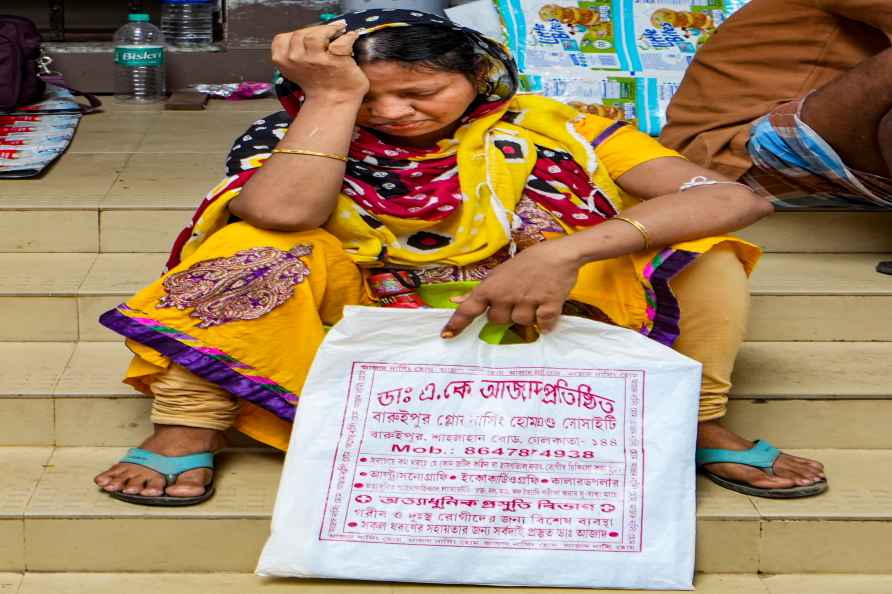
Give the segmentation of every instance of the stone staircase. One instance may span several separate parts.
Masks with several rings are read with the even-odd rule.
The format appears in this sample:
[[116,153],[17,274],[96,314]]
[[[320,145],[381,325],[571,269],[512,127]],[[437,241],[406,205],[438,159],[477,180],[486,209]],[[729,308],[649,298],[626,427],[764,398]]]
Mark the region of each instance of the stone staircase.
[[[114,501],[93,486],[91,477],[148,434],[149,401],[118,382],[129,355],[118,339],[97,324],[97,317],[157,275],[171,241],[203,194],[222,174],[223,157],[231,141],[254,119],[275,109],[274,101],[215,102],[204,112],[162,112],[159,107],[130,108],[110,104],[106,112],[84,118],[72,147],[42,180],[0,181],[0,498],[0,592],[26,594],[137,591],[207,593],[478,591],[466,588],[340,582],[263,580],[250,575],[267,533],[282,455],[243,439],[221,456],[217,496],[202,506],[180,509],[143,508]],[[754,308],[748,341],[739,362],[728,422],[734,430],[826,462],[832,490],[818,499],[775,502],[732,494],[704,481],[699,484],[697,586],[704,593],[791,593],[887,594],[892,592],[892,313],[892,278],[872,272],[877,259],[892,258],[892,213],[781,213],[742,233],[769,251],[753,280]]]

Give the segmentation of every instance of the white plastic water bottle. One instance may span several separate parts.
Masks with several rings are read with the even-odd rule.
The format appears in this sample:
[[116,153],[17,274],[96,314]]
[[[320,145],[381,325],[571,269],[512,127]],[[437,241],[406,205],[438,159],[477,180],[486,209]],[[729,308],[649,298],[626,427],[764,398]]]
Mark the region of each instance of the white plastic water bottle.
[[213,11],[214,7],[210,0],[162,0],[161,27],[166,39],[171,45],[179,47],[197,47],[208,46],[212,44],[213,26]]
[[142,103],[162,101],[166,95],[165,74],[165,41],[161,30],[150,23],[148,14],[137,13],[128,15],[128,23],[118,29],[114,36],[115,52],[115,99],[119,101]]

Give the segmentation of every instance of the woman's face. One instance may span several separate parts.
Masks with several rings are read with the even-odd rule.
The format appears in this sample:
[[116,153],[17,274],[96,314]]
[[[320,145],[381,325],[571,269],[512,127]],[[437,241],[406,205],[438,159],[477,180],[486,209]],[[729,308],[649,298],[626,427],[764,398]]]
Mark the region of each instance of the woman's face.
[[433,146],[438,141],[451,136],[458,126],[458,121],[477,97],[477,89],[468,77],[462,73],[422,68],[411,68],[397,62],[385,61],[375,61],[361,67],[370,82],[370,88],[358,113],[357,125],[374,130],[381,136],[395,144],[414,146]]

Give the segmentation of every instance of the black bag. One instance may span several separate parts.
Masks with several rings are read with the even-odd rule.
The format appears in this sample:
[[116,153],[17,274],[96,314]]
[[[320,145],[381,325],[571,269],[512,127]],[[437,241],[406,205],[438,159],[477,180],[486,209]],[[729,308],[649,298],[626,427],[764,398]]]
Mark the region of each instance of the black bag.
[[39,76],[40,49],[42,38],[33,22],[26,18],[0,14],[0,111],[8,111],[20,106],[37,102],[42,98],[46,89],[46,84]]
[[103,104],[94,94],[82,92],[67,86],[61,74],[49,70],[48,65],[52,59],[42,56],[41,47],[42,38],[33,22],[26,18],[8,15],[0,15],[0,113],[12,111],[42,101],[46,92],[48,83],[68,89],[73,95],[86,98],[90,106],[78,105],[82,113],[93,113]]

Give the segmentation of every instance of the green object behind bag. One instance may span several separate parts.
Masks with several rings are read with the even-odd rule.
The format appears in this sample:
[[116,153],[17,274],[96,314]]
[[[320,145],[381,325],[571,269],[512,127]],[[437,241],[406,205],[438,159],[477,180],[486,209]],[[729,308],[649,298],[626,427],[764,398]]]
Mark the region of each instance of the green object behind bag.
[[[477,281],[455,281],[431,285],[423,285],[417,289],[425,304],[433,308],[446,309],[457,309],[458,305],[450,299],[467,294],[480,282]],[[522,338],[510,330],[510,324],[497,324],[487,323],[479,335],[480,339],[491,345],[506,344],[516,344],[524,342]],[[332,327],[327,325],[324,327],[326,332]]]
[[[434,308],[451,309],[457,309],[458,305],[452,301],[452,298],[465,295],[478,285],[478,281],[456,281],[429,285],[423,285],[418,288],[418,293],[427,305]],[[509,344],[519,342],[521,338],[509,330],[510,324],[496,324],[488,323],[479,334],[480,339],[489,344],[495,345],[500,344]]]

